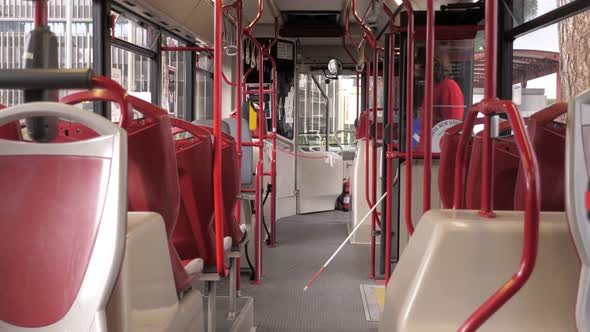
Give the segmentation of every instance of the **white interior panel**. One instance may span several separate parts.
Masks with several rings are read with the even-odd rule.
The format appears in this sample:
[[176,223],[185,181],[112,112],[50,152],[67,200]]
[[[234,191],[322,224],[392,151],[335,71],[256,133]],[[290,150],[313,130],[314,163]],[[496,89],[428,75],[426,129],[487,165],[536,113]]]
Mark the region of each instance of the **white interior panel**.
[[[342,193],[343,185],[343,161],[342,157],[335,153],[323,151],[324,152],[307,152],[299,150],[298,154],[303,157],[298,158],[297,171],[297,187],[299,191],[297,213],[299,214],[316,212],[333,210],[338,196]],[[330,156],[325,158],[313,158],[319,156]],[[305,158],[307,155],[312,158]]]
[[[509,280],[518,268],[523,246],[523,212],[497,211],[497,218],[487,219],[479,217],[478,211],[452,210],[432,210],[424,215],[393,273],[388,285],[380,332],[406,332],[457,331],[460,326],[480,305]],[[539,252],[533,273],[522,289],[477,330],[482,332],[499,331],[575,331],[574,311],[580,266],[568,229],[565,213],[541,213],[539,240]]]

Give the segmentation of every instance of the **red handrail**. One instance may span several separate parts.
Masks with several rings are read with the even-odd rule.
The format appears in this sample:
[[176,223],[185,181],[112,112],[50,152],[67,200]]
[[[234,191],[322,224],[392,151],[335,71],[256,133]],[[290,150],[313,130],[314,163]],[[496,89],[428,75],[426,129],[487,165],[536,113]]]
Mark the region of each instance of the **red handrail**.
[[216,243],[217,269],[218,274],[222,277],[226,276],[224,262],[221,258],[224,258],[224,248],[223,239],[224,229],[223,220],[224,216],[223,197],[222,170],[223,161],[222,156],[222,147],[223,143],[222,136],[222,77],[222,51],[223,47],[222,43],[223,37],[223,1],[216,1],[214,5],[214,82],[214,96],[213,100],[214,108],[214,135],[215,139],[214,144],[214,177],[213,181],[214,187],[214,204]]
[[263,12],[263,4],[264,0],[258,0],[258,7],[257,14],[253,21],[247,26],[243,29],[243,31],[245,34],[249,33],[258,22],[262,16]]
[[[362,19],[359,17],[356,8],[356,4],[357,0],[351,0],[351,11],[353,15],[353,16],[359,25],[361,26],[364,31],[365,40],[369,43],[369,45],[372,49],[376,49],[377,47],[377,40],[372,31],[364,22],[364,18]],[[375,0],[372,0],[369,4],[370,7],[374,1]]]
[[121,118],[118,125],[125,130],[127,128],[128,122],[132,120],[132,112],[130,112],[131,107],[130,107],[128,98],[129,96],[125,90],[116,82],[108,77],[100,76],[96,76],[91,79],[95,88],[103,88],[92,90],[79,92],[65,96],[60,99],[60,102],[68,104],[75,104],[87,101],[108,101],[117,103],[121,110]]
[[555,120],[558,117],[568,112],[568,103],[564,102],[559,102],[553,104],[538,112],[537,112],[530,116],[530,119],[536,120],[539,124],[544,125],[548,124]]
[[[493,99],[487,99],[471,107],[467,115],[463,128],[464,133],[472,132],[477,113],[483,113],[488,120],[485,121],[484,140],[490,140],[489,118],[495,114],[502,113],[507,114],[513,130],[515,139],[521,158],[521,162],[525,173],[526,189],[524,220],[524,235],[522,255],[518,270],[514,273],[512,277],[475,311],[462,325],[458,331],[467,332],[475,331],[514,295],[518,292],[527,281],[533,271],[537,257],[540,207],[540,196],[538,188],[539,174],[536,158],[531,145],[522,119],[516,107],[512,102]],[[463,172],[467,159],[465,153],[469,135],[461,135],[457,151],[455,174],[455,192],[457,193],[463,182]],[[484,151],[483,158],[483,178],[490,177],[492,159]],[[482,186],[488,186],[488,188],[482,188],[482,203],[486,200],[490,201],[488,196],[491,191],[491,182],[482,182]],[[483,205],[480,213],[483,217],[487,217],[493,212]]]

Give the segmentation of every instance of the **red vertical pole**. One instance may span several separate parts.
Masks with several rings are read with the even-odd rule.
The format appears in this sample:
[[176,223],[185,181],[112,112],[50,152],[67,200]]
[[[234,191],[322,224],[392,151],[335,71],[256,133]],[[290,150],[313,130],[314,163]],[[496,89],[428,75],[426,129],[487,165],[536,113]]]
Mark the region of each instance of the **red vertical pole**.
[[393,31],[394,19],[390,20],[391,28],[389,39],[389,64],[388,73],[389,81],[387,94],[388,96],[388,103],[387,107],[388,111],[389,133],[389,144],[387,145],[386,164],[386,190],[387,198],[386,196],[385,244],[386,248],[385,261],[385,282],[388,283],[391,273],[391,243],[392,201],[392,188],[393,184],[392,173],[392,160],[391,155],[393,152],[393,109],[395,104],[393,99],[394,97],[394,89],[393,85],[395,72],[394,73],[395,59],[395,35]]
[[492,173],[493,163],[493,143],[491,137],[491,115],[486,114],[484,117],[484,127],[482,135],[482,182],[481,205],[480,215],[483,217],[493,217],[493,177]]
[[[486,24],[485,33],[485,77],[484,94],[486,99],[496,98],[497,94],[496,88],[497,74],[497,0],[487,0],[485,7],[485,20]],[[493,205],[492,182],[491,178],[493,171],[493,149],[490,135],[491,115],[486,114],[483,136],[482,148],[483,152],[482,161],[482,179],[481,208],[480,215],[488,217],[493,217]]]
[[[237,113],[236,111],[237,120],[236,124],[237,128],[237,147],[236,145],[238,156],[238,168],[241,179],[242,169],[242,158],[243,154],[242,149],[242,91],[242,83],[241,79],[243,70],[242,49],[243,45],[242,24],[242,4],[241,0],[238,0],[236,10],[236,44],[237,48],[236,59],[236,72],[235,81],[239,84],[236,88],[236,97]],[[241,262],[239,257],[236,261],[237,266],[236,273],[237,273],[236,280],[237,282],[236,287],[239,292],[240,288],[240,270]],[[241,224],[241,200],[237,200],[235,215],[238,223]]]
[[[262,207],[262,201],[260,193],[261,189],[261,182],[263,170],[263,161],[258,161],[256,166],[255,179],[255,228],[255,277],[254,284],[260,285],[261,281],[261,259],[261,219],[263,211],[261,211]],[[259,149],[261,148],[259,145]]]
[[411,5],[408,0],[403,0],[408,12],[407,35],[407,59],[406,74],[407,78],[406,83],[406,152],[406,165],[405,202],[405,221],[409,236],[413,235],[414,229],[412,221],[412,164],[412,143],[413,121],[413,99],[414,79],[413,75],[414,65],[414,14]]
[[272,56],[272,48],[278,37],[278,17],[274,17],[274,21],[275,37],[274,42],[269,45],[268,54],[269,59],[272,63],[272,71],[273,75],[272,92],[271,94],[272,98],[272,143],[271,166],[271,183],[272,189],[271,194],[270,217],[270,233],[269,246],[274,247],[276,244],[276,200],[277,194],[276,179],[277,141],[276,137],[277,121],[277,68],[276,63]]
[[48,15],[47,0],[35,0],[34,15],[34,25],[36,28],[39,27],[47,26],[48,24]]
[[485,50],[485,74],[484,97],[485,99],[494,98],[497,96],[496,88],[497,78],[497,22],[497,0],[486,0],[485,3]]
[[[378,161],[377,157],[378,121],[378,85],[379,69],[378,50],[375,46],[373,49],[373,96],[373,109],[374,131],[372,139],[372,176],[371,180],[372,184],[372,202],[374,206],[377,201],[377,165]],[[376,248],[376,236],[377,208],[372,213],[372,227],[373,233],[371,239],[372,250],[371,254],[372,258],[371,267],[371,277],[375,278]]]
[[[259,162],[260,172],[257,174],[261,185],[263,183],[264,163],[264,136],[263,125],[266,120],[264,110],[264,96],[263,91],[264,83],[263,85],[264,77],[263,73],[264,63],[264,59],[261,48],[259,48],[258,71],[259,77],[259,88],[258,131],[259,140],[260,144],[258,148],[259,150]],[[258,254],[256,258],[256,284],[260,284],[261,280],[262,258],[262,239],[259,239],[258,244]],[[257,222],[259,231],[256,232],[260,235],[260,232],[264,216],[264,211],[261,196],[261,189],[260,187],[256,194],[258,197],[260,203],[257,207],[256,211],[258,212]]]
[[434,81],[433,77],[434,53],[435,37],[434,33],[435,23],[434,0],[427,0],[427,15],[426,38],[425,94],[426,98],[424,106],[425,110],[424,114],[425,118],[422,122],[424,137],[420,138],[424,141],[424,172],[423,195],[423,212],[427,212],[431,207],[431,178],[432,156],[432,137],[433,97]]
[[223,29],[222,25],[223,19],[223,5],[221,0],[215,3],[214,29],[215,33],[214,52],[214,133],[215,140],[214,145],[214,198],[215,220],[216,244],[217,266],[218,274],[223,277],[225,273],[224,249],[223,240],[224,229],[223,220],[223,209],[222,174],[222,144],[223,144],[221,127],[222,107],[222,57],[223,53],[222,37]]

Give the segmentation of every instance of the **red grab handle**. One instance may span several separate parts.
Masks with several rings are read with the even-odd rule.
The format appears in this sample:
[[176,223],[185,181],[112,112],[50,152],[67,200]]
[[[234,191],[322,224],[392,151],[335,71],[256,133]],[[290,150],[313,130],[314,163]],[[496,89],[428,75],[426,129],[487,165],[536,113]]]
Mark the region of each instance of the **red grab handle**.
[[[470,332],[476,330],[513,296],[519,291],[529,278],[535,266],[538,250],[538,241],[540,210],[539,174],[537,161],[522,119],[516,107],[512,102],[495,99],[488,99],[472,106],[463,125],[463,132],[472,132],[477,113],[483,113],[488,119],[493,114],[506,113],[512,126],[517,147],[521,156],[521,161],[525,174],[526,187],[525,198],[524,225],[524,236],[522,256],[518,269],[509,280],[476,310],[462,325],[458,331],[463,332]],[[455,197],[454,208],[460,205],[459,189],[466,183],[464,177],[467,160],[465,153],[469,135],[461,135],[457,152],[455,174]],[[483,162],[483,178],[491,176],[491,167],[485,167],[486,164],[491,165],[492,160],[484,149]],[[491,193],[491,182],[482,182],[482,202],[490,198],[485,196]],[[489,136],[489,128],[490,120],[485,122],[484,137],[484,143],[491,140]],[[491,211],[486,211],[482,203],[481,214],[490,215]]]

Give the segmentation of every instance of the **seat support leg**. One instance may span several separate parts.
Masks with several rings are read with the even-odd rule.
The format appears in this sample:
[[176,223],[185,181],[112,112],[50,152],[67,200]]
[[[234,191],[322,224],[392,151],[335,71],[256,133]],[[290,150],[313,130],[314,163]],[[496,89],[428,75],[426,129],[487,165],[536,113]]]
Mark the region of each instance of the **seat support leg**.
[[208,301],[208,319],[207,332],[216,332],[216,300],[217,286],[215,281],[207,281]]
[[237,258],[231,256],[230,260],[230,271],[229,276],[230,274],[229,297],[229,305],[227,317],[228,320],[234,320],[236,317],[236,308],[237,286],[237,277],[236,273],[237,265]]

